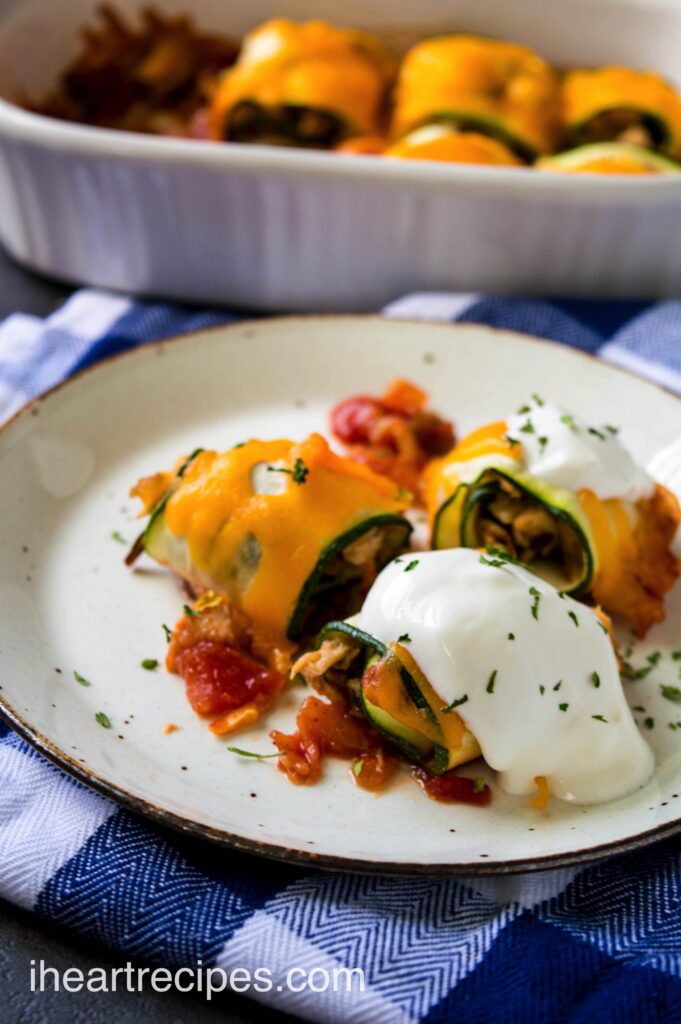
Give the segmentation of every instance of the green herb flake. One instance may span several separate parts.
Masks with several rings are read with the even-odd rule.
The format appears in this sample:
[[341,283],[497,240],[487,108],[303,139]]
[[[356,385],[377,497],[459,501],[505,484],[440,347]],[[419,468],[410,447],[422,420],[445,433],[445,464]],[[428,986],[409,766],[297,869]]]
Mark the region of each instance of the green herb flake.
[[235,746],[228,746],[227,750],[240,756],[257,759],[266,759],[280,757],[285,751],[279,751],[268,754],[264,754],[245,750]]
[[300,485],[305,483],[310,470],[299,456],[295,461],[292,469],[284,467],[268,466],[268,472],[277,472],[291,475],[293,483]]
[[536,405],[542,408],[545,404],[544,400],[536,393],[532,393],[531,397]]
[[559,690],[560,690],[562,684],[562,680],[559,680],[553,687],[553,691],[555,692]]
[[623,660],[622,665],[621,674],[625,679],[636,681],[644,678],[649,674],[653,667],[653,666],[649,664],[635,669],[628,660]]
[[411,643],[412,638],[408,633],[404,633],[398,637],[397,642],[402,644]]
[[562,423],[569,427],[570,430],[576,431],[577,429],[573,416],[567,413],[561,415],[560,419]]
[[541,598],[541,592],[534,587],[530,587],[529,592],[533,598],[533,602],[531,608],[531,614],[534,619],[538,621],[538,617],[539,605]]
[[595,671],[591,673],[590,679],[592,683],[595,688],[599,688],[601,684],[599,673]]
[[193,608],[187,604],[184,604],[183,609],[185,615],[191,617],[198,617],[199,613]]
[[672,660],[676,661],[680,661],[681,659],[681,651],[672,651],[671,656]]
[[525,404],[526,405],[522,405],[517,411],[517,414],[520,415],[526,414],[530,412],[531,411],[531,407],[529,405]]
[[167,643],[171,641],[172,635],[172,631],[166,624],[162,624],[162,628],[164,632]]
[[159,663],[157,659],[143,659],[141,662],[141,667],[148,671],[154,671],[158,667]]
[[497,670],[495,668],[492,672],[489,678],[486,688],[486,692],[490,694],[494,693],[495,686],[497,674]]
[[100,711],[95,714],[95,719],[100,726],[107,729],[111,728],[111,721],[105,713]]
[[521,444],[520,440],[507,434],[504,435],[504,439],[511,447],[516,446]]
[[125,539],[119,531],[116,530],[111,533],[111,539],[121,544],[126,545],[127,543]]
[[419,563],[418,559],[409,562],[403,571],[406,573],[411,571],[417,567]]
[[539,691],[542,696],[545,694],[545,687],[544,685],[540,685],[539,687]]
[[528,434],[534,434],[535,430],[534,426],[531,420],[529,419],[519,428],[521,432]]
[[632,707],[632,711],[638,712],[645,713],[647,709],[643,706],[639,705],[637,706]]
[[539,449],[540,447],[540,452],[543,452],[549,440],[547,436],[540,436],[538,439]]
[[558,706],[561,712],[566,712],[570,704],[566,703],[562,703],[558,705]]
[[562,590],[557,591],[557,596],[561,599],[565,599],[566,595],[567,597],[566,591]]
[[579,620],[577,615],[575,611],[574,610],[570,610],[569,612],[568,610],[568,615],[572,620],[577,628],[578,626],[579,628]]
[[353,764],[352,769],[353,773],[356,778],[361,774],[363,768],[364,762],[363,760],[358,760]]
[[610,636],[609,631],[606,625],[599,619],[596,620],[598,625],[607,636]]
[[646,659],[649,664],[653,667],[657,666],[661,659],[662,655],[660,651],[656,651],[648,655]]
[[614,436],[618,434],[620,430],[620,428],[616,426],[609,424],[605,424],[604,429],[609,433]]
[[441,713],[448,714],[456,708],[466,703],[469,699],[467,694],[460,698],[456,699],[449,704],[441,708]]
[[73,675],[76,682],[85,687],[89,687],[92,685],[90,681],[81,675],[81,674],[74,670]]
[[660,688],[662,696],[666,699],[676,703],[681,703],[681,690],[679,687],[667,685],[661,685]]
[[508,634],[508,640],[511,641],[515,640],[515,634],[511,632],[509,633]]
[[594,720],[605,723],[607,724],[607,720],[603,715],[597,714],[599,715],[593,715],[591,716]]
[[602,441],[606,441],[605,435],[599,430],[593,427],[588,427],[588,431],[591,435],[596,437]]
[[484,779],[480,777],[476,777],[473,782],[473,793],[477,794],[480,793],[486,789],[486,783]]
[[647,729],[650,730],[653,728],[655,723],[654,718],[650,717],[649,717],[644,720],[644,724]]

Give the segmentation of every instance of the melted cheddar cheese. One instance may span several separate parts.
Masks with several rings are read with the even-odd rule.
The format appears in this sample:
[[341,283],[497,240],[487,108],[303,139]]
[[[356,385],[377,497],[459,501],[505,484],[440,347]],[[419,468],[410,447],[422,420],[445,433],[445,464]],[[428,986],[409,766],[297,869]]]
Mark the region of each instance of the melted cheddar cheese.
[[[398,514],[404,506],[396,485],[363,466],[335,455],[321,436],[313,435],[298,444],[286,440],[254,441],[221,454],[203,450],[188,467],[165,507],[165,525],[172,535],[185,541],[195,583],[225,592],[260,629],[278,639],[283,635],[303,588],[327,546],[343,534],[374,516]],[[254,471],[277,473],[275,493],[264,493],[254,486]],[[297,464],[306,471],[303,480],[293,475]]]

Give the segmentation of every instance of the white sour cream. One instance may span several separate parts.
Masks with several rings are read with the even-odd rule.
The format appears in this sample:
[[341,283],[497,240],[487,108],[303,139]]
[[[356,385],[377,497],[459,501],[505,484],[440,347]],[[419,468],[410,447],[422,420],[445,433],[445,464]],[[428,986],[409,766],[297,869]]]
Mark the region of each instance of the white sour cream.
[[637,464],[612,429],[601,425],[591,426],[550,402],[541,405],[533,404],[528,412],[515,414],[508,422],[508,436],[522,443],[526,471],[549,484],[575,492],[581,489],[589,489],[601,499],[619,498],[632,503],[649,496],[654,488],[654,482],[648,473]]
[[360,615],[359,627],[387,644],[407,633],[409,650],[445,706],[467,696],[457,710],[479,743],[486,763],[499,772],[500,787],[512,795],[536,792],[535,777],[546,776],[551,794],[563,800],[586,804],[609,801],[628,794],[647,782],[654,768],[653,754],[636,727],[624,696],[613,647],[594,613],[518,566],[507,562],[501,567],[483,563],[496,560],[467,548],[405,555],[385,568],[373,585]]

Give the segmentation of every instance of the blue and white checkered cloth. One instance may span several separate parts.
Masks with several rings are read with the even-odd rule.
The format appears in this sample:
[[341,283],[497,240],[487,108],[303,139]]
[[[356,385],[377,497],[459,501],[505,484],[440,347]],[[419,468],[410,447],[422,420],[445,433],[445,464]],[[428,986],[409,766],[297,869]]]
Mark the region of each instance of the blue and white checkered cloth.
[[[314,1023],[401,1024],[463,1020],[468,1024],[583,1024],[681,1022],[681,861],[679,841],[671,841],[585,868],[499,879],[438,880],[352,876],[270,864],[168,833],[141,820],[63,775],[5,727],[0,735],[0,896],[123,953],[165,966],[267,967],[272,971],[273,989],[251,996]],[[483,323],[525,331],[588,351],[681,391],[681,301],[655,303],[535,300],[432,294],[410,296],[389,306],[388,315]],[[0,421],[36,394],[97,359],[163,337],[232,320],[225,312],[198,312],[177,306],[136,302],[104,292],[85,289],[45,321],[17,313],[0,326]],[[283,979],[292,964],[305,968],[361,967],[365,977],[364,992],[287,992]]]

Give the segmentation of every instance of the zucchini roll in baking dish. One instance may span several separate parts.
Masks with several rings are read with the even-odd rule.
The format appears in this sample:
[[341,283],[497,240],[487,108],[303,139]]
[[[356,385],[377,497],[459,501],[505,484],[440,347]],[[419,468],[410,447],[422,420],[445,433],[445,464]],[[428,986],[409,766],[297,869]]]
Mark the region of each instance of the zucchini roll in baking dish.
[[588,173],[629,175],[678,174],[681,170],[681,164],[645,147],[622,142],[604,142],[584,145],[561,153],[540,158],[535,165],[539,169],[565,173]]
[[489,547],[505,550],[566,593],[587,598],[625,620],[640,636],[664,617],[664,598],[679,574],[679,562],[670,549],[681,517],[678,500],[635,463],[611,426],[592,427],[553,405],[535,399],[507,421],[490,424],[465,437],[447,457],[432,464],[426,481],[427,501],[432,527],[432,548]]
[[590,143],[621,142],[642,146],[678,158],[681,154],[681,98],[671,85],[655,73],[638,71],[623,67],[613,66],[589,70],[574,70],[566,74],[562,89],[563,114],[570,144],[574,146]]
[[416,45],[406,54],[399,73],[392,130],[393,139],[400,140],[423,125],[444,124],[462,131],[471,131],[493,138],[507,150],[524,160],[532,160],[539,154],[554,151],[558,140],[560,96],[557,76],[551,67],[529,48],[505,42],[465,35],[450,35],[427,40]]
[[[318,637],[316,649],[300,658],[294,669],[321,693],[350,689],[370,723],[408,760],[437,775],[481,755],[498,775],[503,790],[517,795],[537,793],[537,806],[542,806],[549,794],[580,803],[596,803],[620,797],[648,781],[653,769],[653,755],[635,725],[624,696],[612,641],[598,616],[505,557],[490,558],[470,549],[412,554],[395,559],[377,578],[356,621],[329,623]],[[580,628],[579,644],[575,644],[575,622]]]
[[406,546],[412,528],[401,514],[405,503],[397,486],[369,469],[334,454],[320,435],[312,435],[302,442],[253,440],[223,453],[198,450],[171,473],[160,473],[140,481],[131,493],[141,498],[151,519],[128,561],[143,550],[160,563],[169,566],[197,595],[209,590],[226,597],[232,606],[245,616],[263,646],[296,641],[310,628],[316,629],[331,618],[356,612],[377,571]]
[[323,21],[311,21],[301,24],[285,19],[278,19],[266,23],[247,35],[237,63],[222,76],[214,97],[211,116],[213,137],[235,141],[332,148],[349,136],[382,134],[386,94],[394,76],[395,62],[389,52],[377,38],[367,33],[337,28]]

